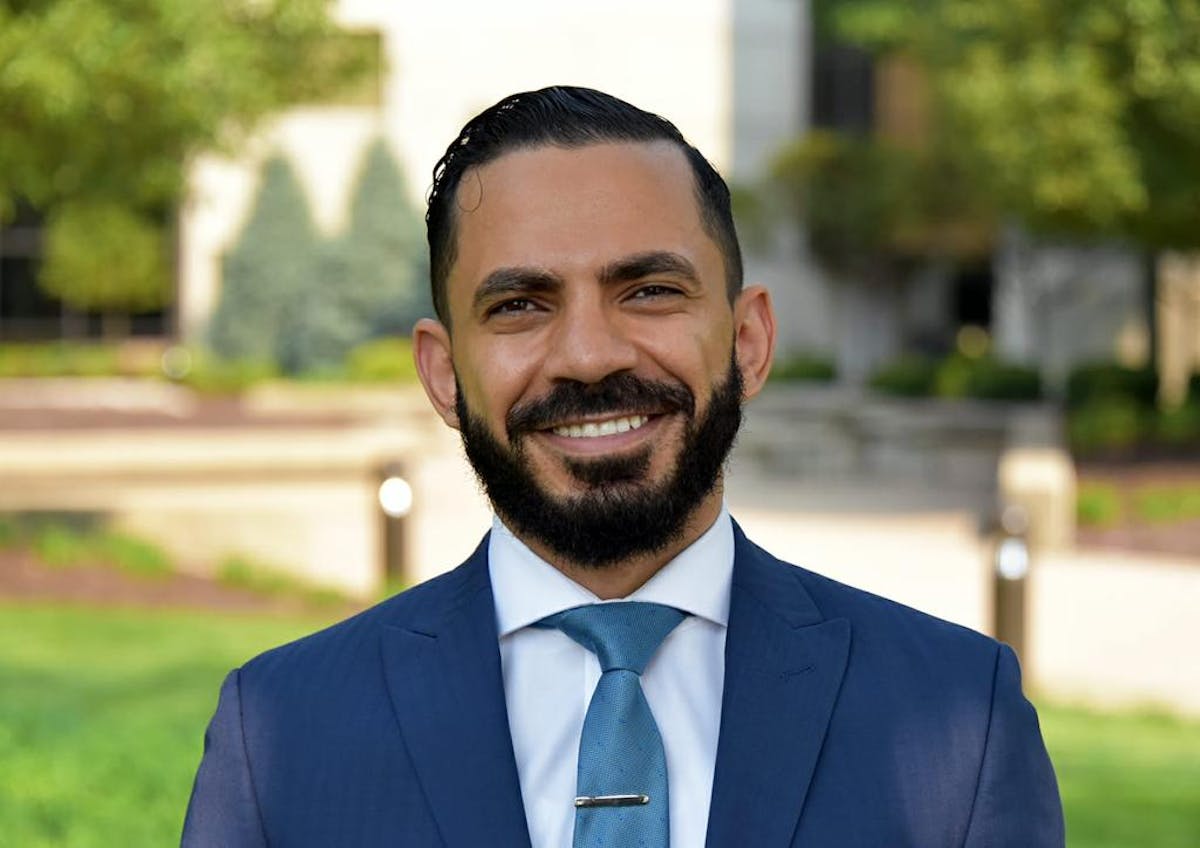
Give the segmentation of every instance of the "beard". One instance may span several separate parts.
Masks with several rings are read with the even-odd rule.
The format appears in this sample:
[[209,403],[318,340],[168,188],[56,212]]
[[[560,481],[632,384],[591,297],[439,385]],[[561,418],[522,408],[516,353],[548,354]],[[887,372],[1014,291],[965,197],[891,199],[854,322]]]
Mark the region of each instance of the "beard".
[[[632,557],[657,553],[682,539],[688,521],[716,485],[741,423],[743,381],[733,357],[724,380],[715,386],[707,407],[697,419],[694,395],[684,384],[643,380],[628,374],[614,374],[595,384],[563,382],[544,397],[513,408],[505,420],[510,448],[494,437],[484,421],[470,412],[459,385],[455,402],[465,453],[495,510],[517,534],[538,542],[576,566],[599,568],[615,565]],[[527,435],[567,420],[613,413],[626,414],[647,411],[683,414],[685,429],[673,466],[660,483],[649,481],[653,445],[612,457],[562,459],[566,470],[583,488],[582,492],[559,497],[551,494],[540,484],[524,446]]]

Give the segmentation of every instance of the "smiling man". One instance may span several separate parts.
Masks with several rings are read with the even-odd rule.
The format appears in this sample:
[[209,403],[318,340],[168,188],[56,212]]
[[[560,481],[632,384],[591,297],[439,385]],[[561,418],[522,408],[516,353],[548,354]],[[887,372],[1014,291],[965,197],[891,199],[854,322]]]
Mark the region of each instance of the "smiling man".
[[419,322],[413,339],[421,381],[438,414],[455,429],[496,513],[493,528],[467,563],[333,628],[258,657],[228,676],[208,733],[182,840],[193,846],[530,846],[544,848],[751,846],[1060,846],[1065,838],[1054,776],[1011,651],[984,637],[776,560],[746,539],[723,506],[722,472],[747,400],[763,387],[773,353],[776,321],[765,289],[745,286],[726,185],[668,121],[598,91],[560,87],[510,96],[468,122],[436,168],[427,217],[436,320]]

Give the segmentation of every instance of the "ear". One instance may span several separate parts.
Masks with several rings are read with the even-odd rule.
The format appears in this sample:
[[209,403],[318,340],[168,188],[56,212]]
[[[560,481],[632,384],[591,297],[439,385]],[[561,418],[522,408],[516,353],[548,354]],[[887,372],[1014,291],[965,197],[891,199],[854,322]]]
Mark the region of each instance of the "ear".
[[419,378],[428,397],[437,412],[448,426],[457,429],[459,425],[455,402],[457,391],[449,332],[444,325],[434,319],[422,318],[414,327],[412,337],[414,359]]
[[735,355],[742,374],[744,388],[743,395],[746,400],[758,394],[766,380],[772,364],[776,340],[776,321],[769,292],[762,285],[745,288],[739,295],[734,306],[735,340]]

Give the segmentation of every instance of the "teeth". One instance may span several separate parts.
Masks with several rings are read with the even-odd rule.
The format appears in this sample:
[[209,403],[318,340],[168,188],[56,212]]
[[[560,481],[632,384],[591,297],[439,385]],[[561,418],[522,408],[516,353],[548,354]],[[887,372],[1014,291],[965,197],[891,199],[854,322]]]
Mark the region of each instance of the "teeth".
[[637,415],[606,420],[601,422],[589,422],[582,424],[563,425],[552,429],[556,435],[573,438],[592,438],[613,435],[638,429],[648,421],[648,416]]

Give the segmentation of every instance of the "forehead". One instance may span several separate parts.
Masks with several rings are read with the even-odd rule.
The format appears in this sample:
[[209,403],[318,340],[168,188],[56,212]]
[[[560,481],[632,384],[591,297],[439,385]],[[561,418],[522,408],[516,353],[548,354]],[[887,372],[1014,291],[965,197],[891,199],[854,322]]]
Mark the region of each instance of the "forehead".
[[548,146],[513,151],[464,175],[456,196],[456,261],[449,278],[452,303],[496,267],[516,266],[541,267],[568,275],[586,272],[626,255],[653,250],[669,250],[682,254],[699,267],[714,258],[720,263],[720,252],[703,227],[691,167],[681,148],[669,142],[605,143],[570,149]]

